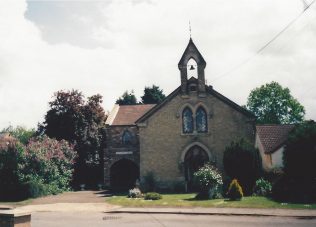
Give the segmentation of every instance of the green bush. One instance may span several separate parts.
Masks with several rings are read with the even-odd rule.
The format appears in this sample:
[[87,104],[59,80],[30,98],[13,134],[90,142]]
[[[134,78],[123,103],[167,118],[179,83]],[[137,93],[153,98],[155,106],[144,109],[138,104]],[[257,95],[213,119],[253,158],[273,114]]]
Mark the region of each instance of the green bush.
[[27,198],[35,198],[47,195],[48,193],[49,195],[48,189],[49,188],[40,181],[33,180],[33,181],[26,182],[24,185],[24,189],[26,194],[25,194]]
[[56,194],[69,189],[69,185],[72,178],[74,160],[76,156],[76,154],[72,147],[65,141],[59,141],[45,137],[40,138],[32,138],[26,146],[20,143],[15,144],[9,147],[1,148],[0,153],[0,199],[11,200],[17,200],[24,199],[28,197],[35,197],[50,194]]
[[285,201],[305,202],[307,203],[316,202],[316,127],[316,123],[313,121],[307,121],[301,124],[296,125],[292,132],[290,132],[288,140],[285,146],[283,158],[284,168],[284,176],[276,184],[273,188],[273,196],[277,199]]
[[216,197],[214,196],[218,197],[219,192],[222,187],[223,183],[222,177],[218,170],[213,166],[208,164],[207,164],[202,167],[196,172],[194,174],[194,181],[197,186],[198,186],[199,192],[196,198],[199,199],[212,199]]
[[240,141],[233,142],[225,149],[224,153],[223,162],[225,171],[228,177],[232,179],[238,179],[243,188],[246,195],[251,195],[256,181],[262,174],[262,163],[260,155],[258,151],[254,146],[254,145],[250,143],[243,139],[238,140]]
[[158,200],[162,199],[162,195],[158,193],[154,192],[149,192],[145,194],[144,197],[145,200]]
[[155,176],[153,172],[149,172],[144,176],[144,180],[143,191],[149,192],[151,191],[155,191],[156,187],[156,181]]
[[270,194],[272,190],[272,186],[270,182],[266,180],[265,180],[262,178],[261,178],[257,180],[255,186],[254,191],[254,195],[261,196],[266,196],[270,195]]
[[233,179],[228,189],[227,196],[230,200],[241,200],[243,196],[243,192],[242,188],[237,180],[238,179]]
[[173,191],[176,193],[185,193],[186,191],[186,189],[185,182],[178,182],[174,184]]

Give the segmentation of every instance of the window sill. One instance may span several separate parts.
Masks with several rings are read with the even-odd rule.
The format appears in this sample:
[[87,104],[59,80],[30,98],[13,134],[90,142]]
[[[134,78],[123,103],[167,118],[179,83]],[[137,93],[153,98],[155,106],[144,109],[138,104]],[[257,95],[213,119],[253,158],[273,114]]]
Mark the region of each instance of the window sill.
[[210,132],[197,132],[195,131],[191,133],[183,133],[182,131],[181,136],[206,136],[210,135]]

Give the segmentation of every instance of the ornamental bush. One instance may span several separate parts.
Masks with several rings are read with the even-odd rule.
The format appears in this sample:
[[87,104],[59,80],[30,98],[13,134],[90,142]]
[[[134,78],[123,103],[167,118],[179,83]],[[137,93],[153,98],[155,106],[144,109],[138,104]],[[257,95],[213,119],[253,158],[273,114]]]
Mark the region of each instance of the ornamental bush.
[[251,195],[256,181],[262,174],[262,163],[260,155],[258,151],[254,146],[254,145],[244,139],[240,139],[239,141],[233,142],[225,149],[224,153],[223,162],[225,171],[227,175],[230,179],[238,179],[243,188],[246,195]]
[[227,197],[231,200],[235,201],[236,200],[241,200],[243,196],[243,192],[242,188],[237,180],[238,179],[233,179],[229,186],[227,194]]
[[162,195],[158,193],[154,192],[149,192],[145,194],[144,197],[145,200],[158,200],[162,199]]
[[72,146],[65,141],[59,141],[45,137],[31,139],[27,145],[25,146],[20,143],[18,143],[6,148],[1,148],[0,153],[0,199],[13,200],[17,200],[24,199],[28,197],[36,197],[49,194],[56,194],[69,189],[69,185],[72,177],[74,162],[76,154]]
[[270,182],[266,180],[265,180],[262,178],[261,178],[257,180],[255,186],[254,191],[254,195],[259,196],[266,196],[270,195],[272,188],[272,186]]
[[198,186],[199,192],[196,197],[198,199],[212,199],[216,197],[217,197],[220,192],[223,182],[222,177],[218,170],[213,166],[209,164],[207,164],[202,167],[196,172],[194,174],[194,181],[197,186]]
[[141,190],[138,188],[132,188],[134,189],[130,189],[128,193],[128,198],[141,198],[143,196]]
[[49,194],[53,194],[61,192],[69,189],[70,182],[72,178],[74,163],[76,157],[76,153],[73,148],[68,142],[64,140],[58,141],[45,136],[40,138],[31,139],[26,147],[25,151],[26,161],[25,166],[20,171],[20,180],[23,182],[27,182],[35,180],[42,182],[44,185],[48,185]]

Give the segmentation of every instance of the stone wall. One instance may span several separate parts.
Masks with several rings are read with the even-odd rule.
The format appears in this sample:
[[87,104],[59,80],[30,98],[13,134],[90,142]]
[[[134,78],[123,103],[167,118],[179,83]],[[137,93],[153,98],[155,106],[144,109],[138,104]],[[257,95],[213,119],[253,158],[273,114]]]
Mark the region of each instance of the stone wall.
[[[208,93],[203,97],[199,97],[197,93],[193,92],[184,97],[179,94],[168,102],[144,122],[139,124],[140,136],[140,175],[142,181],[144,176],[150,172],[153,172],[159,184],[163,187],[170,187],[177,182],[184,182],[183,161],[185,153],[191,145],[199,145],[205,149],[211,156],[210,158],[221,171],[223,171],[223,155],[225,147],[235,140],[242,137],[247,138],[249,141],[254,142],[254,122],[248,117],[221,100]],[[201,105],[206,109],[208,116],[208,131],[205,135],[194,132],[188,135],[182,133],[182,119],[181,115],[184,107],[189,106],[194,109]]]
[[[104,182],[106,187],[110,187],[110,169],[113,164],[118,161],[122,159],[127,159],[132,161],[139,166],[139,134],[137,126],[132,125],[130,126],[107,126],[106,132],[107,134],[107,143],[106,141],[107,146],[105,150],[104,159]],[[125,130],[127,130],[132,133],[133,137],[132,143],[128,144],[123,144],[122,137]]]

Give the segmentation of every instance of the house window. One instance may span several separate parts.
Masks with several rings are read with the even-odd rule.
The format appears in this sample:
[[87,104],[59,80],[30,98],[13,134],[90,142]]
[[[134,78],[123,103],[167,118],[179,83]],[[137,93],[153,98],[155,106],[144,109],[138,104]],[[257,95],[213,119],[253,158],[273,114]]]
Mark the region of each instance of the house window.
[[183,111],[182,115],[183,129],[183,133],[192,133],[193,131],[193,115],[192,110],[188,107],[186,107]]
[[198,133],[203,133],[207,132],[207,116],[206,112],[203,107],[199,107],[196,112],[196,128]]
[[125,130],[122,136],[122,142],[125,146],[126,145],[132,144],[132,140],[133,138],[132,133],[127,130]]

